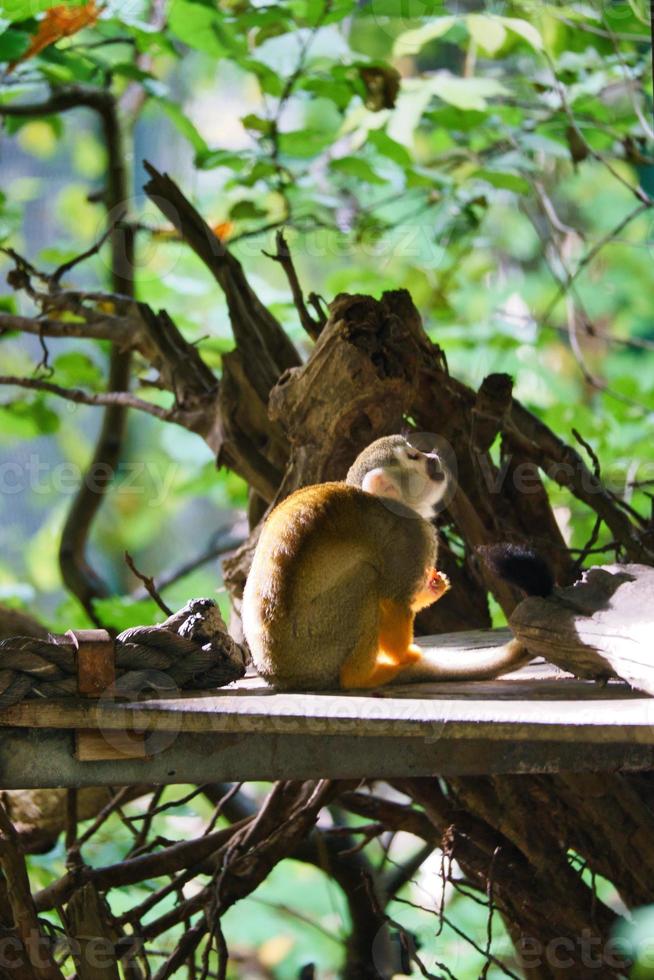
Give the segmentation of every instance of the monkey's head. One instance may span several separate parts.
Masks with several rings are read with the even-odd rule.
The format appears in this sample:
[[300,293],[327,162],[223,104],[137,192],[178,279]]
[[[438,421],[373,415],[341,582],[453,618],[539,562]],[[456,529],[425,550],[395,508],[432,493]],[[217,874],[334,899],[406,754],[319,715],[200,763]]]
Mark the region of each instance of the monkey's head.
[[347,474],[346,482],[373,494],[400,501],[414,510],[424,518],[431,519],[434,515],[436,506],[445,495],[448,485],[448,475],[441,457],[435,452],[424,452],[416,448],[402,434],[379,438],[360,453]]

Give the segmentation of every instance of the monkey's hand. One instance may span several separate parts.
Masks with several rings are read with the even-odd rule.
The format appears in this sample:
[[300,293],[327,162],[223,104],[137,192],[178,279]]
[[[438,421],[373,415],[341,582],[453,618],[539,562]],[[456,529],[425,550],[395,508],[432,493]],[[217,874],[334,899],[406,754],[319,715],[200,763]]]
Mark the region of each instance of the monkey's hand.
[[449,579],[445,574],[438,571],[433,567],[427,570],[426,580],[423,586],[412,601],[411,607],[415,613],[432,604],[442,597],[451,588]]

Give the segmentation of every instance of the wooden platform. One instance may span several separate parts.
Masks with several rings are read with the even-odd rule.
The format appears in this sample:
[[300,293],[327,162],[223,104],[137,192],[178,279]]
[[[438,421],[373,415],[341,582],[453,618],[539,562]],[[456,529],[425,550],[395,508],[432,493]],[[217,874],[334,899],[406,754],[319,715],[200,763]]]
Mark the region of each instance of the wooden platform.
[[[654,699],[633,691],[620,681],[602,685],[572,677],[541,661],[496,681],[395,686],[368,693],[276,694],[254,676],[208,695],[188,695],[128,703],[105,698],[98,701],[27,701],[0,713],[0,789],[66,786],[260,780],[331,777],[346,778],[603,770],[654,768]],[[476,647],[491,647],[507,641],[508,630],[423,638],[422,646],[446,647],[450,653]],[[75,732],[94,730],[93,740],[115,758],[84,762],[75,757]]]

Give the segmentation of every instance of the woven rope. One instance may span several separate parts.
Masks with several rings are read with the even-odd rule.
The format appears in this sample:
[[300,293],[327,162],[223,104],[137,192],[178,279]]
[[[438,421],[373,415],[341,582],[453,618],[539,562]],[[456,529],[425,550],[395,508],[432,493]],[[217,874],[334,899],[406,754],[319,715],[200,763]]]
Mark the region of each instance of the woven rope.
[[[137,696],[141,693],[221,687],[244,675],[247,656],[245,650],[230,637],[216,603],[209,599],[194,599],[160,625],[129,628],[115,639],[116,683],[107,696]],[[47,640],[17,635],[0,642],[0,710],[30,697],[69,697],[77,695],[77,678],[74,646],[68,638],[51,636]]]

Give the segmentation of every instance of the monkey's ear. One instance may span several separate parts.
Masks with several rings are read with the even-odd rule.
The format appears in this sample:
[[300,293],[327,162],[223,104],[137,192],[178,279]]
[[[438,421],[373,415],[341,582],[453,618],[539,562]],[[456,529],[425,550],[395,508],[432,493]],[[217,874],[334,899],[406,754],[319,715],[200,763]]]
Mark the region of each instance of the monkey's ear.
[[399,490],[395,483],[382,467],[378,467],[368,472],[363,479],[361,487],[364,491],[375,495],[398,500],[402,499]]

